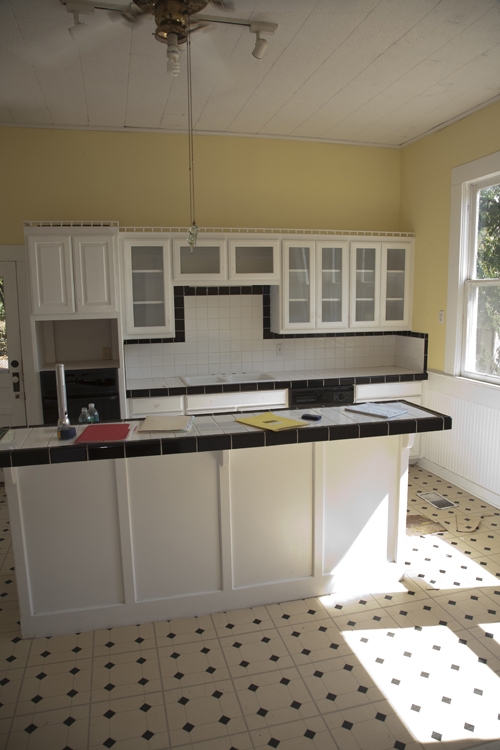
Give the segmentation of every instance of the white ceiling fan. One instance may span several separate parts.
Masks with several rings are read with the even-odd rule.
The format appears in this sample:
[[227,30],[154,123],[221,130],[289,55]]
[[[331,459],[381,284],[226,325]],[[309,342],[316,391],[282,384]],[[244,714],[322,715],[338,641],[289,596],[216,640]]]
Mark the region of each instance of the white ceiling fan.
[[274,34],[278,24],[229,17],[200,15],[209,4],[224,10],[233,9],[233,4],[226,0],[134,0],[126,6],[121,6],[84,0],[60,0],[72,14],[76,25],[69,31],[75,37],[82,23],[79,19],[80,14],[92,13],[96,10],[106,10],[113,20],[122,20],[131,25],[139,22],[152,15],[155,19],[156,27],[154,34],[156,40],[167,45],[167,70],[173,77],[180,73],[180,54],[188,39],[194,32],[212,27],[213,23],[246,26],[256,35],[256,41],[252,53],[255,58],[262,59],[268,45],[265,37]]

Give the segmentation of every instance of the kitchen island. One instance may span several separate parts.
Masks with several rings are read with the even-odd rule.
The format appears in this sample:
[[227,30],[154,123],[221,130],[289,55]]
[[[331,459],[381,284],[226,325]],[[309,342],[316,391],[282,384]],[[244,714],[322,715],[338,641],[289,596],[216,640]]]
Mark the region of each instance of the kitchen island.
[[[362,576],[401,578],[402,571],[401,544],[405,531],[408,459],[413,433],[451,429],[451,418],[407,403],[408,413],[392,420],[377,419],[338,407],[315,409],[321,422],[277,433],[263,432],[236,422],[237,414],[197,417],[190,435],[134,433],[129,443],[68,446],[58,440],[53,426],[13,431],[13,449],[0,452],[9,504],[23,637],[36,637],[175,618],[331,593],[353,584]],[[279,413],[299,419],[302,412],[284,411]]]

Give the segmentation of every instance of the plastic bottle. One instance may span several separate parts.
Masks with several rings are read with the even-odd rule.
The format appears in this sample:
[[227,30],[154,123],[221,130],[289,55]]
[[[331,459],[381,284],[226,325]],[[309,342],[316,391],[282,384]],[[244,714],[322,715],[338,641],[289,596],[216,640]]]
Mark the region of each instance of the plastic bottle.
[[90,403],[88,406],[87,412],[90,419],[88,420],[91,422],[99,422],[99,414],[93,403]]
[[81,423],[87,423],[91,422],[91,418],[89,416],[87,409],[84,407],[82,407],[81,412],[78,418],[78,422]]

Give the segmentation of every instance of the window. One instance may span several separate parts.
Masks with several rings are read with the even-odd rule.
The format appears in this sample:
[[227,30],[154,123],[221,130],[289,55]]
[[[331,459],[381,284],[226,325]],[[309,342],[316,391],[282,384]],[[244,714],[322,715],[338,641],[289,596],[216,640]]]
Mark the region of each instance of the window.
[[463,327],[464,335],[462,364],[461,371],[464,376],[500,383],[500,174],[491,179],[469,185],[468,270],[464,293],[464,303],[465,319]]
[[500,152],[452,169],[451,213],[445,361],[445,373],[492,385],[500,385]]

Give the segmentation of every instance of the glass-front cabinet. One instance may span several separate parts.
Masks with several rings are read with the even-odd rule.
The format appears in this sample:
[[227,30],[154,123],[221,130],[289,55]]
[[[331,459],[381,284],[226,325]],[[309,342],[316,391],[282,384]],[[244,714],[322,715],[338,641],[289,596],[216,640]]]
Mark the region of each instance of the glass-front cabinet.
[[317,241],[312,243],[284,242],[283,254],[283,328],[287,330],[314,330],[334,331],[348,326],[348,286],[349,282],[348,271],[348,242],[331,243]]
[[346,328],[348,324],[349,258],[348,242],[324,243],[316,242],[316,328],[327,330]]
[[284,314],[283,327],[288,330],[310,329],[315,323],[314,285],[315,273],[315,242],[309,244],[298,242],[284,241],[283,246],[283,288]]
[[170,251],[168,241],[141,240],[124,240],[124,249],[126,316],[127,334],[148,334],[165,335],[174,333],[173,305],[171,288]]
[[196,246],[192,249],[186,240],[173,240],[173,275],[175,283],[198,282],[205,285],[227,280],[227,253],[226,240],[208,240],[199,236]]
[[240,281],[244,283],[264,283],[268,284],[279,282],[280,276],[280,240],[259,240],[239,239],[229,241],[229,280]]
[[381,305],[381,325],[392,326],[408,325],[409,321],[410,277],[410,245],[406,243],[382,243],[382,252]]
[[351,279],[350,302],[350,327],[365,328],[376,327],[380,326],[380,279],[381,243],[360,242],[351,244]]

